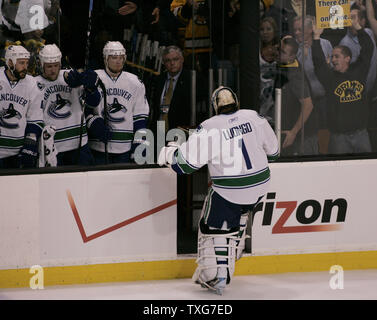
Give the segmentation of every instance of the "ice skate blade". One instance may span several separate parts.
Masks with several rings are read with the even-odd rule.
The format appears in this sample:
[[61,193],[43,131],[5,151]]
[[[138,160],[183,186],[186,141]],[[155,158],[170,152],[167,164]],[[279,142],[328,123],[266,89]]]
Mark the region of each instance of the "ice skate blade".
[[222,295],[223,293],[223,291],[226,286],[226,278],[217,278],[219,279],[208,281],[209,282],[200,281],[200,279],[198,279],[194,282],[197,284],[201,285],[202,288],[207,288],[208,290],[213,292],[218,295]]

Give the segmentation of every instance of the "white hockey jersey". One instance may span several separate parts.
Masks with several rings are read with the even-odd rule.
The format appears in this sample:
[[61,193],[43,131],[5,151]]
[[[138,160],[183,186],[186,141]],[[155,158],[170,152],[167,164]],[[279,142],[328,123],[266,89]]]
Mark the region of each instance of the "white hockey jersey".
[[84,146],[88,141],[85,118],[81,129],[81,118],[83,113],[83,109],[80,103],[80,97],[83,92],[83,87],[73,88],[69,87],[64,80],[64,72],[70,70],[61,70],[58,77],[55,81],[48,80],[41,76],[35,78],[39,89],[43,96],[43,108],[45,124],[53,126],[56,130],[55,137],[55,146],[58,153],[74,150],[79,148],[80,130],[82,130],[82,140],[81,145]]
[[175,155],[176,164],[171,167],[179,173],[192,173],[207,163],[212,182],[212,188],[225,199],[231,202],[239,204],[251,204],[256,202],[258,198],[267,192],[270,178],[270,172],[267,161],[276,159],[279,153],[278,143],[274,132],[266,119],[261,117],[253,110],[242,109],[234,113],[217,115],[203,122],[189,138],[186,142],[181,145]]
[[[149,114],[149,106],[146,97],[144,84],[139,79],[136,75],[124,71],[114,80],[107,74],[105,70],[96,70],[96,72],[106,87],[108,118],[108,123],[111,127],[112,133],[112,137],[107,146],[107,152],[117,154],[130,151],[134,135],[134,122],[138,121],[142,119],[147,119]],[[104,144],[98,140],[89,139],[89,146],[93,149],[104,153]],[[104,117],[104,100],[103,95],[99,105],[96,109],[96,114]]]
[[25,129],[27,124],[33,124],[43,129],[43,123],[42,100],[41,94],[36,85],[35,79],[28,75],[23,79],[16,82],[11,82],[7,76],[4,67],[0,67],[0,158],[4,158],[17,155],[24,143]]

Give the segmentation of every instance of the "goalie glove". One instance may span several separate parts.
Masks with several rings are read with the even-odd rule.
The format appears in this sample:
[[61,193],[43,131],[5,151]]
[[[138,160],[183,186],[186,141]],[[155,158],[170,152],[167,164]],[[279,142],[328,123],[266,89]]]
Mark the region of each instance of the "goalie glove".
[[172,165],[174,162],[174,155],[175,153],[178,149],[179,145],[174,141],[170,142],[169,142],[167,146],[163,147],[160,152],[158,159],[158,164],[161,166],[168,165]]
[[37,138],[36,134],[32,133],[30,133],[25,136],[24,143],[23,147],[21,149],[19,154],[20,168],[31,168],[36,167],[37,162],[38,158],[38,147]]

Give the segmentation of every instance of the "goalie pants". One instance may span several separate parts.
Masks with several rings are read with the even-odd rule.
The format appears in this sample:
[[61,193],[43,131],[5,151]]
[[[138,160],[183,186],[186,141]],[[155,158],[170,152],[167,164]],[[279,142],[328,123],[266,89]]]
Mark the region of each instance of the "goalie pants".
[[224,221],[227,221],[227,229],[238,228],[240,224],[240,218],[242,214],[248,211],[252,211],[256,204],[261,200],[263,196],[260,197],[257,202],[249,205],[244,205],[233,203],[227,200],[222,197],[215,191],[210,187],[204,206],[203,211],[204,209],[203,215],[204,223],[210,227],[218,229],[222,228]]

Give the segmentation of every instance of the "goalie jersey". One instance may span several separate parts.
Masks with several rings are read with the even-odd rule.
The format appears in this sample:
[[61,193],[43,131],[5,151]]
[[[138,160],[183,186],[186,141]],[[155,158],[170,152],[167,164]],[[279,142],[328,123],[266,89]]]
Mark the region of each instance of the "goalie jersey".
[[268,165],[268,160],[275,160],[279,154],[278,142],[274,132],[265,118],[260,117],[255,111],[243,109],[230,114],[219,114],[203,122],[189,138],[186,142],[181,145],[175,153],[175,162],[171,167],[178,173],[192,173],[207,163],[212,182],[212,188],[225,199],[233,203],[242,204],[251,204],[256,202],[258,198],[267,192],[270,178],[270,171]]
[[10,81],[6,74],[4,66],[0,70],[0,158],[4,158],[17,155],[24,143],[25,131],[27,124],[31,131],[40,134],[43,128],[42,97],[36,85],[35,79],[28,75],[23,79],[16,82]]
[[85,118],[81,129],[81,121],[83,110],[80,101],[80,97],[83,92],[82,86],[75,88],[69,87],[64,80],[64,72],[68,70],[61,70],[57,79],[53,81],[48,80],[41,76],[36,76],[37,86],[42,94],[43,102],[44,120],[46,125],[50,125],[55,127],[56,131],[54,139],[56,149],[58,153],[77,149],[79,146],[80,134],[80,130],[82,130],[82,146],[88,142]]
[[[149,105],[146,98],[145,87],[136,75],[128,72],[122,71],[118,77],[114,80],[107,74],[105,70],[95,70],[106,88],[107,110],[108,123],[111,128],[112,134],[112,138],[108,142],[107,147],[109,153],[125,153],[131,149],[134,133],[138,129],[145,128],[147,119],[149,114]],[[104,152],[104,144],[98,140],[94,140],[90,139],[89,144],[91,148],[97,151]],[[96,108],[96,114],[104,118],[104,101],[102,92],[102,98],[100,104]]]

